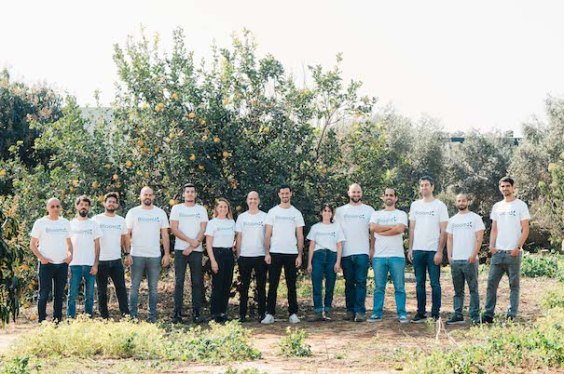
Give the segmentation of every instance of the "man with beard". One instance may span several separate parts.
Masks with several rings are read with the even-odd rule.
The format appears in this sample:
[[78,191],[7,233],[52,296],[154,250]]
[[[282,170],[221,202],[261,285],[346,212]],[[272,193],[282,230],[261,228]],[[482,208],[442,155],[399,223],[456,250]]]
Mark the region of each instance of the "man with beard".
[[519,304],[520,276],[520,270],[522,254],[522,248],[528,236],[530,215],[526,203],[514,196],[514,180],[509,177],[504,177],[499,182],[499,188],[505,199],[493,205],[491,216],[492,224],[489,247],[492,255],[488,278],[485,311],[482,317],[482,322],[492,323],[497,299],[497,289],[500,281],[504,274],[508,274],[510,290],[510,306],[506,314],[507,319],[513,320],[517,315]]
[[118,301],[120,312],[122,316],[129,314],[129,309],[126,290],[124,272],[124,268],[121,257],[123,248],[125,265],[130,266],[132,261],[130,251],[130,242],[128,232],[124,218],[115,213],[119,206],[119,196],[117,192],[110,192],[104,196],[104,204],[105,212],[94,216],[93,220],[97,222],[103,234],[100,240],[100,258],[98,266],[97,280],[98,290],[98,306],[101,317],[107,319],[109,315],[107,303],[107,294],[108,278],[111,278],[114,285]]
[[70,281],[67,305],[67,314],[68,318],[74,318],[76,315],[76,299],[82,279],[84,279],[84,312],[91,317],[93,316],[94,287],[96,273],[97,275],[100,250],[100,238],[102,234],[98,225],[95,221],[89,218],[88,215],[91,205],[91,201],[87,196],[83,195],[76,198],[75,205],[78,215],[70,222],[71,230],[71,239],[73,247],[73,258],[70,264]]
[[[168,228],[169,224],[166,213],[161,209],[153,205],[154,197],[153,189],[146,186],[141,189],[140,195],[141,205],[128,211],[126,218],[126,223],[131,240],[131,252],[132,258],[130,300],[130,310],[132,318],[138,318],[138,298],[140,283],[145,272],[147,276],[149,291],[149,307],[148,322],[152,323],[156,322],[157,314],[156,310],[158,294],[157,289],[161,266],[166,267],[171,263]],[[164,255],[161,260],[160,242],[161,238],[164,251]]]
[[409,240],[408,259],[413,263],[416,279],[417,313],[411,321],[413,323],[423,323],[427,319],[426,306],[426,275],[428,271],[432,290],[432,303],[431,316],[436,320],[440,317],[441,297],[440,270],[446,238],[445,232],[449,217],[447,208],[444,203],[433,196],[434,182],[431,177],[425,176],[419,179],[419,188],[422,199],[412,202],[409,214],[410,223],[409,228]]
[[456,198],[456,205],[459,212],[449,220],[446,231],[447,233],[447,247],[448,259],[451,266],[452,279],[455,293],[453,301],[454,313],[445,324],[463,324],[465,321],[462,313],[464,301],[464,296],[465,280],[468,285],[470,296],[469,314],[473,323],[479,323],[479,307],[478,276],[478,254],[480,250],[483,238],[485,227],[480,216],[475,213],[468,210],[469,201],[465,194],[459,194]]
[[366,310],[365,306],[366,290],[366,283],[369,264],[369,251],[373,244],[373,239],[369,233],[369,222],[374,210],[371,206],[362,203],[362,190],[359,184],[355,183],[350,185],[348,191],[349,203],[336,209],[335,219],[336,223],[340,224],[345,236],[341,264],[345,281],[346,312],[345,320],[358,322],[362,322],[366,320]]
[[187,265],[190,269],[192,305],[192,318],[194,323],[201,323],[201,315],[203,280],[202,260],[203,254],[202,242],[208,220],[207,210],[202,206],[196,203],[197,193],[194,184],[185,184],[183,193],[184,197],[184,203],[173,206],[170,217],[171,229],[176,238],[175,243],[174,261],[175,275],[175,306],[173,320],[174,323],[182,323],[182,314],[185,278]]
[[405,258],[403,240],[403,235],[408,223],[407,213],[395,208],[398,198],[394,189],[386,187],[383,197],[385,208],[372,214],[370,221],[370,228],[375,238],[374,247],[370,247],[370,256],[374,273],[375,288],[374,293],[373,313],[368,322],[377,322],[382,321],[384,298],[389,272],[394,286],[397,317],[400,323],[407,323],[405,283]]
[[38,273],[39,281],[38,316],[39,324],[46,319],[46,307],[49,296],[53,290],[54,285],[53,300],[53,318],[56,323],[62,321],[62,308],[64,297],[64,291],[67,284],[68,268],[68,264],[72,261],[73,253],[72,243],[70,239],[70,225],[69,221],[60,216],[61,206],[61,202],[56,198],[50,198],[46,204],[48,215],[38,219],[34,224],[30,236],[31,236],[30,247],[33,253],[39,260],[39,269]]
[[288,291],[288,300],[289,322],[293,324],[299,323],[296,285],[297,279],[297,269],[301,266],[304,242],[303,229],[305,225],[303,217],[300,211],[291,205],[292,189],[287,185],[282,185],[279,189],[278,195],[281,203],[269,210],[266,219],[265,246],[265,262],[270,265],[269,272],[269,285],[267,301],[267,312],[261,323],[266,324],[274,323],[274,318],[276,307],[277,291],[282,269],[283,267]]

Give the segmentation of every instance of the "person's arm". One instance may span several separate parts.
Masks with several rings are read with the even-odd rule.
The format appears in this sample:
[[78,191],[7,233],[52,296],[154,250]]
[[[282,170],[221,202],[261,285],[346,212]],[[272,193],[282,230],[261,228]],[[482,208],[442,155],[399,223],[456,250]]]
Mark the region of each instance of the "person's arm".
[[337,246],[336,244],[337,250],[337,255],[336,262],[334,266],[334,270],[336,274],[337,273],[340,272],[341,268],[341,264],[342,252],[342,242],[337,242]]
[[[393,229],[395,226],[373,224],[372,224],[371,223],[372,229],[372,231],[379,234],[384,235],[389,231]],[[389,234],[387,234],[387,235],[391,235]]]
[[489,248],[492,255],[496,253],[497,251],[495,245],[497,237],[498,230],[497,229],[497,221],[493,219],[491,228],[490,239]]
[[513,250],[512,249],[511,256],[515,257],[519,255],[521,249],[528,237],[529,233],[529,220],[523,220],[520,222],[521,226],[521,235],[519,240],[518,247]]
[[170,262],[171,262],[170,249],[170,241],[168,228],[161,228],[161,237],[164,251],[164,255],[162,259],[162,266],[165,267],[169,266]]
[[179,228],[179,221],[177,220],[171,220],[170,222],[172,234],[177,238],[183,241],[187,242],[193,247],[192,239],[185,235]]
[[469,259],[468,260],[469,263],[473,263],[476,262],[483,240],[484,232],[484,230],[480,230],[475,232],[476,243],[473,251]]
[[272,225],[266,224],[265,235],[265,240],[264,238],[265,244],[265,261],[267,264],[271,264],[270,245],[272,233]]
[[448,222],[449,221],[443,221],[441,222],[440,223],[440,230],[439,245],[437,249],[437,251],[434,258],[434,262],[436,265],[440,265],[443,259],[443,250],[445,246],[446,238],[446,229]]
[[30,248],[35,256],[36,256],[41,263],[42,264],[47,264],[52,261],[51,260],[45,257],[40,253],[38,243],[39,245],[39,240],[38,238],[32,237],[30,243]]
[[73,247],[72,242],[70,238],[68,238],[66,239],[67,249],[67,257],[64,262],[68,263],[69,265],[72,261],[73,257]]
[[408,259],[411,263],[413,260],[413,250],[414,234],[416,222],[415,220],[410,220],[409,223],[409,228],[408,247]]
[[315,240],[310,240],[310,242],[308,252],[308,259],[307,272],[311,274],[312,272],[312,261],[313,255],[315,248]]
[[131,249],[131,242],[129,233],[121,235],[121,245],[123,249],[124,257],[124,262],[126,266],[130,266],[132,264]]
[[379,235],[386,236],[392,236],[396,235],[401,234],[405,231],[405,225],[403,224],[396,224],[398,225],[390,226],[386,226],[389,227],[389,230],[379,233]]
[[453,234],[451,233],[447,233],[447,254],[449,263],[452,263],[453,251]]
[[236,240],[235,244],[236,256],[238,258],[240,257],[240,253],[242,237],[242,233],[240,232],[236,232]]
[[296,268],[300,267],[302,263],[302,259],[303,253],[304,243],[303,226],[301,226],[296,228],[297,243],[298,249],[298,256],[297,256],[295,264]]
[[95,250],[95,260],[90,272],[91,275],[96,275],[98,271],[99,260],[100,252],[100,240],[101,239],[97,238],[94,240]]
[[218,264],[215,258],[213,251],[213,236],[209,235],[206,235],[206,248],[210,261],[211,267],[213,272],[217,274],[219,269]]
[[[371,262],[375,252],[375,239],[373,243],[372,241],[371,244],[369,248],[369,261]],[[377,225],[373,223],[372,222],[369,226],[370,230],[369,234],[371,238],[374,237],[374,227]]]

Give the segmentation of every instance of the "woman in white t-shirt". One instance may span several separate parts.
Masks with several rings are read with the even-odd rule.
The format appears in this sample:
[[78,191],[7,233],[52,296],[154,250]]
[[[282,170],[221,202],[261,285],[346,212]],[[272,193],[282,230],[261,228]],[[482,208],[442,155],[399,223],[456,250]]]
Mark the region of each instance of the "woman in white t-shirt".
[[227,312],[230,290],[233,276],[234,260],[234,255],[235,223],[229,201],[223,198],[218,198],[215,203],[213,218],[207,225],[205,233],[206,239],[206,248],[210,260],[212,271],[211,318],[217,322],[223,322],[228,321]]
[[[314,310],[314,316],[308,320],[312,322],[317,321],[330,320],[330,313],[332,308],[332,304],[336,275],[340,270],[341,257],[342,253],[342,244],[345,240],[344,234],[339,224],[333,222],[334,212],[334,208],[328,204],[324,204],[320,212],[320,222],[312,226],[307,237],[310,242],[308,254],[308,264],[307,271],[311,274],[312,278]],[[325,278],[325,296],[324,299],[322,293],[323,285],[323,278]]]

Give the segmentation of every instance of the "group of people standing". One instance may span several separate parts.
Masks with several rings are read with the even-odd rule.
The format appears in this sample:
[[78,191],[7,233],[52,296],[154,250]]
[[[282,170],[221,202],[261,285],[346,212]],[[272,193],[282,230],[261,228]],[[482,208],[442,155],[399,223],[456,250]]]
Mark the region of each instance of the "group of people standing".
[[[89,219],[91,200],[86,196],[77,197],[75,204],[77,215],[70,222],[60,216],[61,202],[53,197],[46,202],[48,215],[36,221],[31,232],[31,248],[39,261],[39,289],[38,312],[40,322],[46,319],[46,307],[49,295],[53,292],[53,319],[62,321],[62,306],[68,273],[70,277],[66,316],[73,319],[76,314],[76,300],[81,282],[84,281],[84,311],[93,316],[94,282],[98,284],[98,306],[101,317],[108,318],[107,286],[109,277],[114,284],[121,314],[138,318],[139,290],[143,276],[147,277],[149,293],[148,322],[156,322],[157,316],[158,282],[161,268],[174,261],[175,279],[173,323],[183,322],[184,288],[186,273],[190,269],[192,321],[196,323],[205,321],[202,311],[203,295],[203,254],[207,252],[212,270],[212,292],[209,318],[217,322],[228,321],[228,306],[235,262],[238,266],[241,282],[239,321],[247,322],[248,294],[254,273],[259,320],[264,324],[275,323],[278,287],[283,270],[287,289],[289,323],[298,323],[297,280],[303,257],[305,223],[302,213],[291,204],[292,190],[289,185],[281,185],[277,193],[281,202],[267,212],[261,211],[259,193],[252,191],[245,198],[249,209],[234,219],[230,202],[222,198],[216,200],[211,221],[205,208],[197,203],[197,189],[192,183],[183,186],[184,203],[173,206],[169,218],[163,210],[153,205],[154,193],[149,186],[140,191],[140,205],[129,210],[124,218],[116,214],[119,207],[119,194],[109,192],[104,198],[104,212]],[[514,181],[508,177],[500,179],[499,186],[504,198],[491,209],[492,228],[489,247],[492,255],[484,314],[480,316],[478,285],[478,253],[482,244],[484,229],[482,218],[468,209],[468,196],[460,193],[456,199],[457,214],[449,219],[446,204],[433,197],[434,183],[430,177],[422,177],[418,183],[422,198],[411,204],[409,215],[395,207],[399,197],[394,189],[386,188],[382,196],[384,207],[377,211],[362,202],[362,188],[356,183],[348,188],[349,203],[336,209],[329,203],[319,208],[319,222],[313,225],[308,234],[307,272],[311,274],[314,311],[310,321],[331,320],[336,275],[342,270],[345,281],[346,321],[382,321],[385,290],[389,274],[394,286],[397,318],[401,324],[409,321],[406,309],[404,233],[409,226],[408,260],[413,263],[416,279],[417,310],[410,322],[419,323],[427,319],[426,280],[429,275],[432,294],[431,318],[439,318],[441,303],[440,267],[446,244],[455,292],[453,313],[447,324],[463,323],[464,288],[467,282],[470,292],[469,318],[475,322],[492,322],[496,305],[497,287],[503,275],[508,274],[511,293],[507,318],[514,318],[518,311],[521,249],[527,237],[529,216],[526,204],[514,196]],[[374,270],[374,294],[373,311],[368,319],[365,305],[368,270],[371,263]],[[123,265],[131,266],[131,286],[128,300]],[[174,236],[174,260],[171,255],[169,228]]]

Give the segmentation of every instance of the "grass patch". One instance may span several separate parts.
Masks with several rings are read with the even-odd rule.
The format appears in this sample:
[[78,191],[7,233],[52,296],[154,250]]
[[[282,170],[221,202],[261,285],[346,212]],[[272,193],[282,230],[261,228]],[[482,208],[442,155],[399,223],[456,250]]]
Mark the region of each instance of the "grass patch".
[[545,256],[533,255],[526,253],[522,257],[521,272],[522,276],[531,278],[544,277],[554,278],[558,275],[559,271],[559,265],[558,256],[554,255]]
[[308,357],[312,355],[311,346],[305,342],[307,335],[306,331],[302,329],[297,329],[293,330],[290,326],[286,330],[286,335],[282,337],[278,343],[278,352],[281,356],[290,357]]

